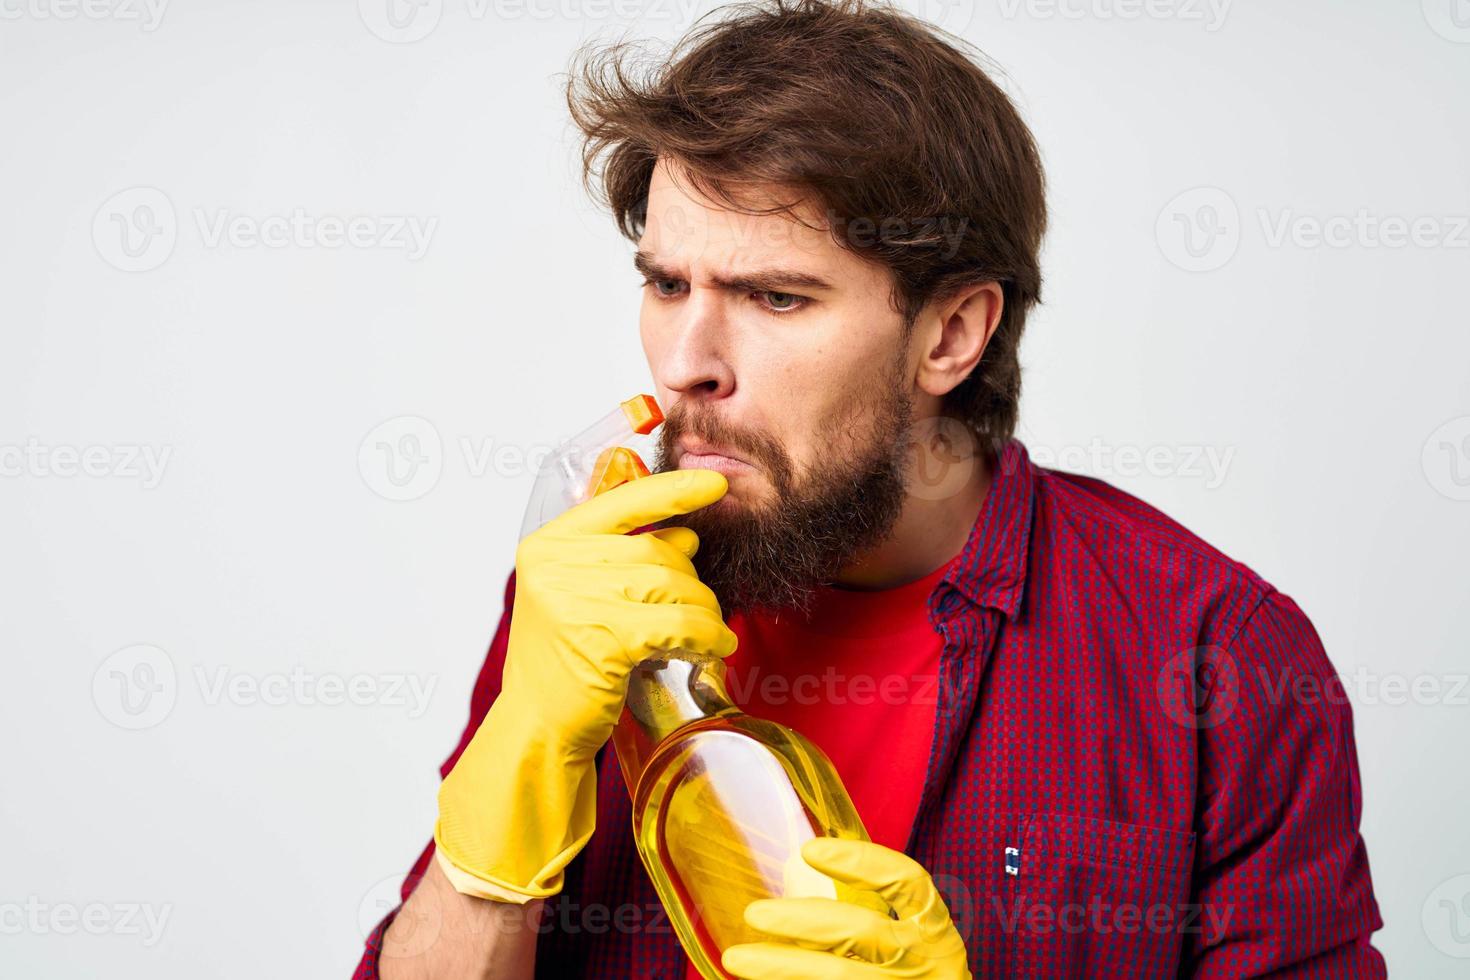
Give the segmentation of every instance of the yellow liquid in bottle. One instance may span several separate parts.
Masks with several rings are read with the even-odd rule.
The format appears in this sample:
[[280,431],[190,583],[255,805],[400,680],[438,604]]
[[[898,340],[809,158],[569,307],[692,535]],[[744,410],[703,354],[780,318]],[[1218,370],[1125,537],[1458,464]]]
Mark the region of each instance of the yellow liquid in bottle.
[[723,689],[723,665],[718,659],[675,651],[666,658],[644,661],[630,679],[628,705],[613,738],[632,796],[635,844],[685,949],[701,974],[711,980],[729,978],[719,964],[721,951],[732,945],[769,938],[749,928],[742,917],[746,906],[757,899],[787,897],[839,897],[882,909],[881,899],[858,894],[813,870],[800,857],[802,843],[817,836],[869,839],[835,769],[817,747],[787,727],[743,714],[730,703]]

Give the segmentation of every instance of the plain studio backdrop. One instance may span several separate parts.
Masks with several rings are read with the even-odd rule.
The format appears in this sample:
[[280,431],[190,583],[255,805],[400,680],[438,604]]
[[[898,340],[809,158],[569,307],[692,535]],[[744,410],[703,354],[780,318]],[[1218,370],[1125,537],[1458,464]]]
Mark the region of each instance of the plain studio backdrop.
[[[639,288],[628,245],[583,195],[559,78],[580,42],[623,34],[670,41],[709,6],[681,0],[270,0],[0,0],[0,460],[3,789],[0,793],[0,972],[9,977],[343,977],[433,827],[438,770],[466,720],[469,691],[498,616],[530,479],[527,459],[652,383],[636,337]],[[1156,505],[1296,599],[1314,622],[1353,702],[1365,797],[1362,826],[1386,926],[1375,938],[1398,976],[1461,977],[1470,967],[1470,706],[1466,556],[1470,553],[1470,117],[1470,7],[1461,0],[965,0],[907,7],[974,42],[993,60],[1041,144],[1051,183],[1045,300],[1027,325],[1021,437],[1041,464],[1098,475]]]

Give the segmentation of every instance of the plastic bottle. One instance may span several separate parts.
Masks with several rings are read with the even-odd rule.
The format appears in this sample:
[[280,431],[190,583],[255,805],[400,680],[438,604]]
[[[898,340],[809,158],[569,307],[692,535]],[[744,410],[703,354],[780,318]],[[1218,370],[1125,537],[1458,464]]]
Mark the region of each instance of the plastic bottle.
[[642,467],[640,475],[648,475],[648,471],[630,444],[643,444],[649,441],[646,437],[664,421],[662,413],[653,397],[644,393],[625,400],[615,409],[586,429],[557,446],[540,465],[527,506],[520,535],[522,539],[567,509],[588,499],[605,486],[615,485],[628,476],[625,467]]
[[[724,980],[730,976],[719,965],[723,948],[767,938],[746,926],[742,913],[751,900],[781,897],[838,897],[887,912],[880,898],[837,883],[809,867],[800,857],[801,844],[817,835],[868,840],[865,829],[833,765],[817,747],[791,728],[747,715],[734,705],[725,689],[725,665],[719,658],[676,648],[642,661],[629,676],[625,707],[613,735],[614,748],[633,801],[633,828],[637,849],[684,948],[702,977]],[[523,529],[523,536],[575,503],[649,472],[636,452],[621,444],[651,432],[663,419],[653,397],[641,394],[554,451],[540,472]]]

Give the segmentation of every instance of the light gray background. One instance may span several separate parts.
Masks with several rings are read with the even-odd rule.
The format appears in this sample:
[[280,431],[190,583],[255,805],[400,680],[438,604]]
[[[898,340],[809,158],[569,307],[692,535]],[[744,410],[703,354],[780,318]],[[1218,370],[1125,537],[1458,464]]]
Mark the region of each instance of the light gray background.
[[[635,332],[638,289],[627,246],[581,193],[557,75],[579,41],[622,31],[669,40],[690,23],[688,0],[425,0],[389,19],[387,0],[263,3],[0,0],[0,464],[3,789],[0,793],[0,971],[9,976],[342,976],[432,827],[438,764],[452,748],[499,604],[529,483],[522,458],[650,384]],[[1051,182],[1046,301],[1028,324],[1022,436],[1038,460],[1102,476],[1160,507],[1297,599],[1316,625],[1354,700],[1366,801],[1362,824],[1387,927],[1375,937],[1398,976],[1455,977],[1470,969],[1470,840],[1465,756],[1470,730],[1466,553],[1470,550],[1470,230],[1470,3],[1369,0],[1063,0],[909,1],[908,6],[965,35],[997,61],[1043,148]],[[301,228],[267,246],[248,237],[296,214]],[[332,245],[332,223],[352,219],[358,243]],[[407,248],[395,224],[418,226],[428,240]]]

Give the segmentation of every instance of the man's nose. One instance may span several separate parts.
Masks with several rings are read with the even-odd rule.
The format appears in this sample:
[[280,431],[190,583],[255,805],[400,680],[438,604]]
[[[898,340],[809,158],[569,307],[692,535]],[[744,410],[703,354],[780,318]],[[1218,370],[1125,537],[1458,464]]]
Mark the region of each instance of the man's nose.
[[735,380],[730,355],[726,312],[723,308],[722,290],[693,288],[677,314],[666,327],[670,333],[660,365],[655,366],[657,380],[680,397],[719,398],[727,396],[734,390]]

